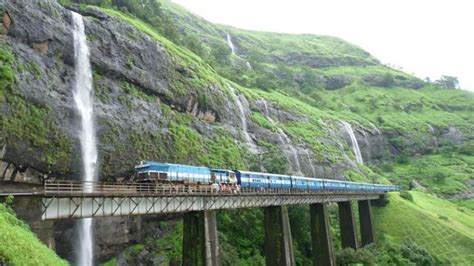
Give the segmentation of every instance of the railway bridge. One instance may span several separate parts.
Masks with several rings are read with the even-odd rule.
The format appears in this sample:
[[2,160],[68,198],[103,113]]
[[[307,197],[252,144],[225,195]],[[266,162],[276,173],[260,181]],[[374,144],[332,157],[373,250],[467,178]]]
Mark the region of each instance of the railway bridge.
[[360,191],[308,190],[244,188],[240,191],[217,191],[205,186],[163,185],[156,186],[151,184],[129,183],[110,183],[88,182],[62,181],[58,182],[47,182],[43,186],[10,193],[0,190],[0,197],[10,194],[16,197],[27,197],[35,199],[42,220],[73,219],[80,218],[178,213],[184,213],[183,248],[183,265],[220,265],[217,221],[216,212],[223,209],[252,208],[264,208],[265,244],[266,265],[295,265],[287,206],[297,204],[309,204],[313,265],[335,265],[334,250],[331,235],[327,204],[333,202],[338,204],[342,248],[358,248],[356,225],[352,206],[352,202],[357,202],[360,224],[361,245],[365,245],[375,242],[375,237],[370,202],[384,197],[384,192]]

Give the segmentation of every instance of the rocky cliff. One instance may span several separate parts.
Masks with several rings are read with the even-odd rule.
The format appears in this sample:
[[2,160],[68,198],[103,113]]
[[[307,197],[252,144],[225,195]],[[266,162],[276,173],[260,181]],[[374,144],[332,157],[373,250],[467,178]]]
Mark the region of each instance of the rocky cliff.
[[[294,146],[299,162],[294,158],[288,158],[290,169],[295,169],[298,163],[303,166],[301,170],[305,175],[314,175],[310,165],[314,165],[317,175],[332,178],[342,178],[345,170],[355,167],[350,158],[350,139],[337,122],[332,120],[314,122],[307,114],[286,109],[268,100],[249,97],[240,92],[238,98],[232,97],[226,81],[213,72],[209,66],[197,59],[175,54],[158,41],[121,20],[94,9],[84,11],[86,30],[90,43],[96,95],[95,107],[100,145],[101,178],[125,175],[138,160],[145,159],[201,164],[223,162],[228,166],[249,167],[241,119],[237,101],[245,102],[244,111],[252,141],[258,144],[268,143],[281,150],[287,150],[289,145]],[[21,172],[30,167],[42,173],[64,178],[76,178],[79,174],[79,159],[77,149],[77,121],[72,98],[72,86],[74,79],[74,52],[71,29],[70,12],[53,1],[6,1],[2,4],[3,16],[10,21],[2,37],[2,50],[13,58],[4,65],[12,69],[15,75],[14,82],[3,89],[4,98],[2,102],[2,133],[3,161],[22,167]],[[335,161],[330,161],[322,154],[317,155],[304,140],[281,141],[278,131],[266,128],[250,119],[253,111],[273,118],[280,124],[313,123],[326,129],[325,135],[314,136],[315,140],[333,149],[333,153],[339,156]],[[235,165],[229,165],[230,161],[221,154],[214,154],[213,148],[216,142],[226,142],[227,149],[233,149],[240,162]],[[361,127],[356,131],[361,143],[383,143],[382,135],[374,134],[374,130]],[[367,159],[381,156],[383,148],[376,144],[365,152]],[[201,161],[202,153],[207,154],[210,159]],[[267,101],[269,108],[265,111],[263,101]],[[287,157],[295,156],[289,153]]]
[[[386,68],[364,51],[338,39],[312,36],[294,37],[315,46],[332,45],[335,49],[324,54],[312,50],[276,52],[292,36],[255,33],[224,27],[213,30],[192,29],[201,34],[205,50],[212,54],[212,42],[225,43],[225,32],[231,32],[238,52],[230,57],[227,63],[212,64],[184,47],[174,43],[154,31],[152,27],[125,13],[95,7],[79,8],[73,5],[67,9],[53,0],[12,1],[0,0],[0,15],[3,19],[0,37],[0,111],[2,115],[0,138],[1,179],[39,182],[38,178],[78,179],[80,175],[77,115],[73,105],[74,53],[70,8],[84,15],[94,74],[95,101],[94,106],[98,129],[100,179],[129,178],[134,165],[142,159],[242,169],[264,170],[327,178],[382,181],[380,173],[356,163],[351,137],[343,121],[351,124],[365,163],[370,166],[401,155],[412,156],[428,153],[444,145],[457,145],[473,138],[473,95],[449,91],[452,102],[445,101],[447,95],[406,74]],[[107,228],[112,223],[117,230],[128,231],[140,224],[126,220],[108,221],[98,227]],[[123,245],[136,240],[133,235],[122,239],[110,239],[105,232],[98,237],[100,243]],[[250,77],[258,81],[275,79],[282,88],[260,90]],[[180,19],[179,12],[171,8],[177,27],[187,22]],[[69,230],[69,225],[57,225],[61,232]],[[259,166],[258,153],[267,153]],[[302,67],[314,72],[297,72]],[[238,63],[248,60],[250,67]],[[67,249],[60,252],[70,256]],[[307,86],[306,80],[315,81]]]

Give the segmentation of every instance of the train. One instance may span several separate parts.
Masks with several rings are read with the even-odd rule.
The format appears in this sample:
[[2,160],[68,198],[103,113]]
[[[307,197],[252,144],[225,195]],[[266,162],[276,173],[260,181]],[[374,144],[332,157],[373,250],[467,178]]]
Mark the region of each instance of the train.
[[287,175],[247,171],[219,169],[200,166],[192,166],[179,164],[165,163],[150,161],[141,161],[135,168],[136,181],[140,182],[156,184],[162,183],[204,185],[235,186],[242,188],[254,188],[263,190],[267,188],[274,189],[313,190],[329,190],[346,191],[369,192],[378,192],[383,193],[393,191],[399,191],[401,187],[393,185],[375,184],[325,179]]

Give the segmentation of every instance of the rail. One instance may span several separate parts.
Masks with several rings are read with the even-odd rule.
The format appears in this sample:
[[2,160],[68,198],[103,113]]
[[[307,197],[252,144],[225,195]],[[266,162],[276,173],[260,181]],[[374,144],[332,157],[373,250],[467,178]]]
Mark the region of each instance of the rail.
[[57,181],[55,182],[46,182],[44,185],[44,195],[49,196],[72,196],[77,197],[100,196],[156,196],[179,195],[227,195],[276,195],[274,194],[288,195],[329,194],[382,194],[386,191],[360,190],[353,190],[315,189],[300,190],[302,189],[280,188],[247,187],[237,188],[227,188],[218,186],[202,185],[168,184],[134,183],[98,182]]

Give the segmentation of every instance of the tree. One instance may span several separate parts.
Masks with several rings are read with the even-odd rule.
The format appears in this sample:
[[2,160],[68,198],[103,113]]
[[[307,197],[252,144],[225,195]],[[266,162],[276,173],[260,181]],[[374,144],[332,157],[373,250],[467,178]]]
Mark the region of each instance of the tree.
[[434,83],[443,88],[450,89],[458,89],[459,87],[459,82],[457,77],[453,76],[451,76],[443,75],[440,79],[435,81],[436,82]]

